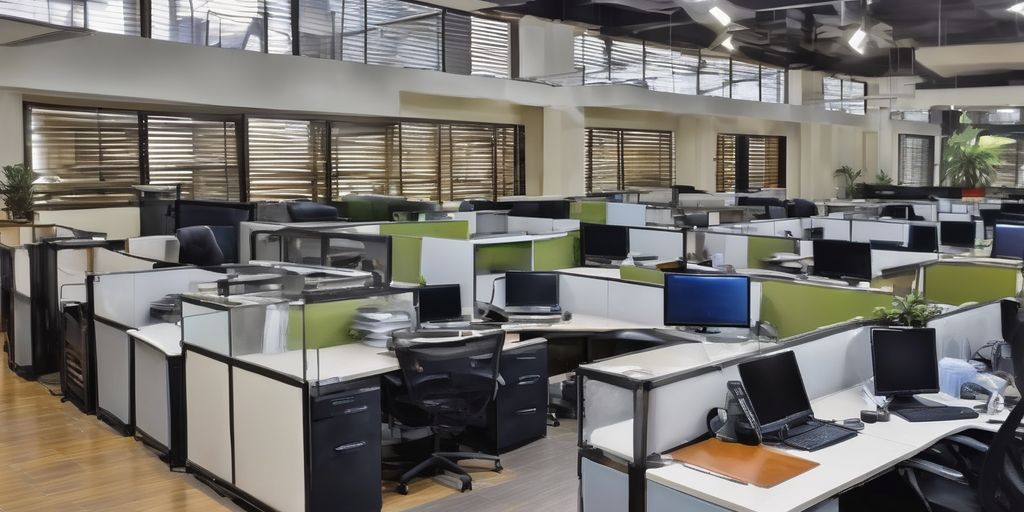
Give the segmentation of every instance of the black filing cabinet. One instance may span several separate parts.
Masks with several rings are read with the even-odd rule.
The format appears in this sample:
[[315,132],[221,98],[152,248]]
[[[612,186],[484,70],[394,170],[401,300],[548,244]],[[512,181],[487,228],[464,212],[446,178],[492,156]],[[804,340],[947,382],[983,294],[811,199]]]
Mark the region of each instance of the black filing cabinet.
[[381,393],[378,379],[368,379],[339,386],[331,386],[330,391],[322,388],[311,393],[310,415],[311,419],[311,482],[309,511],[320,512],[343,510],[356,512],[380,510],[382,506],[381,489]]
[[500,386],[496,398],[489,407],[487,426],[473,429],[468,433],[467,441],[476,448],[487,453],[501,454],[542,438],[546,435],[548,391],[547,347],[543,343],[504,351],[500,363],[500,372],[505,384]]

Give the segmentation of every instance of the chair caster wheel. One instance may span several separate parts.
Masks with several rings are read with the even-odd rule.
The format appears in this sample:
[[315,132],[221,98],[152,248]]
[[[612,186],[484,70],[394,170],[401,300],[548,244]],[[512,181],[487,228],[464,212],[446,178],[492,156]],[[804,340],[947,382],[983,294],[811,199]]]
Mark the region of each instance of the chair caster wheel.
[[470,482],[463,482],[462,487],[461,485],[460,493],[463,493],[467,491],[471,491],[472,489],[472,483]]
[[498,462],[496,461],[494,465],[494,472],[500,473],[503,469],[503,467],[500,462]]
[[405,484],[401,484],[400,482],[397,487],[397,492],[402,495],[408,495],[408,486]]

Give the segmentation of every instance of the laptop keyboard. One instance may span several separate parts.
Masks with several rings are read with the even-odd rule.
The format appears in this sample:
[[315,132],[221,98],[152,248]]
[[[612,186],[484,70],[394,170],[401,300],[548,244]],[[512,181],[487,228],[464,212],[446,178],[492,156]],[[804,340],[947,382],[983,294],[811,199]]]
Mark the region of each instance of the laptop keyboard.
[[826,447],[856,435],[855,431],[832,424],[826,423],[810,430],[794,436],[785,439],[784,444],[791,447],[804,450],[811,451]]

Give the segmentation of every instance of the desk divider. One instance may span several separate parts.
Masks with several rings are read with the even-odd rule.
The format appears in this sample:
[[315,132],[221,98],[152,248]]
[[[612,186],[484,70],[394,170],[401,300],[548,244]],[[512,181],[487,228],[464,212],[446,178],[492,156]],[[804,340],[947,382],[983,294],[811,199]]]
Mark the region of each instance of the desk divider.
[[480,245],[474,245],[475,250],[474,269],[476,274],[500,273],[508,271],[527,271],[532,270],[533,262],[533,242],[529,241],[512,242]]
[[892,294],[880,291],[777,280],[763,280],[762,285],[761,306],[760,310],[761,320],[769,322],[776,327],[780,339],[810,332],[821,327],[847,321],[857,316],[872,318],[874,307],[887,306],[891,303]]
[[632,281],[644,283],[655,284],[660,286],[664,285],[665,277],[665,273],[655,268],[645,268],[632,265],[622,265],[619,270],[621,279],[627,281]]
[[423,279],[421,273],[421,262],[423,241],[421,237],[401,236],[392,236],[392,279],[397,282],[417,284],[421,283]]
[[464,220],[447,220],[443,221],[432,221],[389,223],[380,224],[380,235],[395,235],[420,237],[446,238],[464,240],[469,239],[469,222]]
[[577,230],[568,232],[567,236],[542,240],[533,241],[533,270],[544,271],[575,267],[580,265],[580,232]]
[[578,220],[583,223],[605,224],[607,221],[607,203],[603,201],[575,201],[570,204],[570,218]]
[[959,305],[968,302],[986,302],[1016,296],[1021,288],[1018,278],[1022,269],[1018,266],[1001,266],[972,262],[941,261],[924,267],[923,289],[925,298],[932,302],[955,305]]
[[748,237],[747,248],[747,268],[766,269],[771,269],[770,265],[763,262],[764,259],[769,258],[776,253],[798,253],[797,243],[796,239],[790,238],[782,238],[762,236]]

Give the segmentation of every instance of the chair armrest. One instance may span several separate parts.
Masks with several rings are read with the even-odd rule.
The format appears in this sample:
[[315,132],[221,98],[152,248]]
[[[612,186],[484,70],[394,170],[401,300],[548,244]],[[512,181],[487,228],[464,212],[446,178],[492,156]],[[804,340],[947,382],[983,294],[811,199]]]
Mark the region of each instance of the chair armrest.
[[900,463],[900,467],[923,471],[943,478],[949,480],[967,485],[968,483],[964,475],[960,472],[955,470],[930,461],[915,458]]
[[945,439],[945,441],[969,448],[984,454],[988,451],[989,447],[988,445],[971,437],[964,435],[954,435]]

